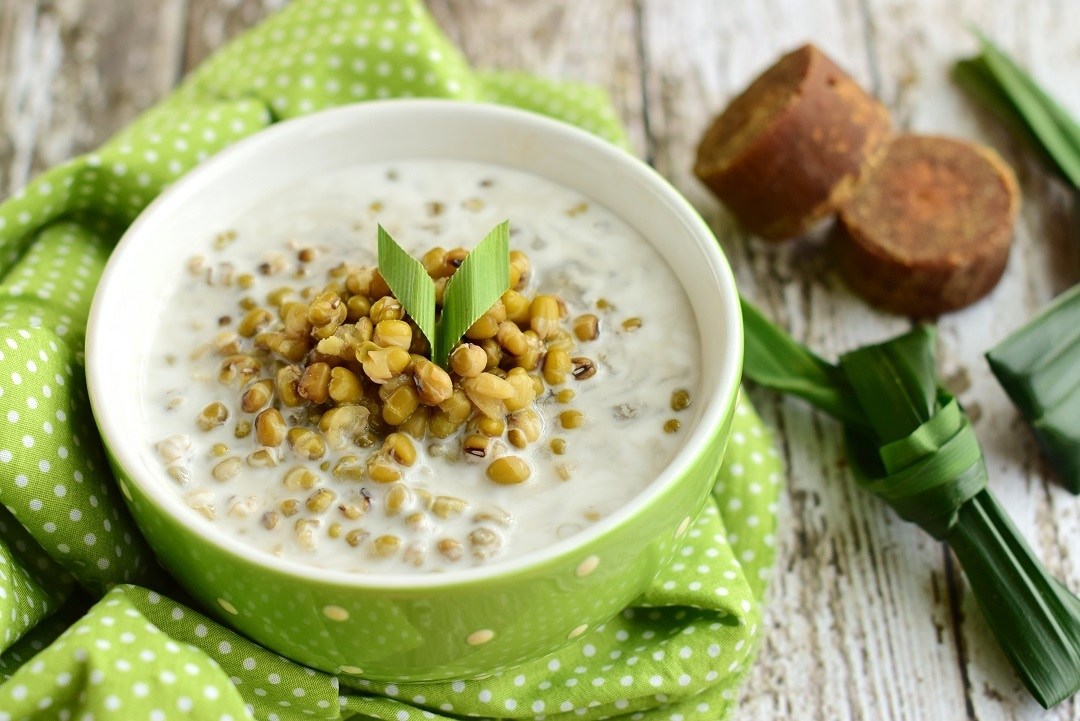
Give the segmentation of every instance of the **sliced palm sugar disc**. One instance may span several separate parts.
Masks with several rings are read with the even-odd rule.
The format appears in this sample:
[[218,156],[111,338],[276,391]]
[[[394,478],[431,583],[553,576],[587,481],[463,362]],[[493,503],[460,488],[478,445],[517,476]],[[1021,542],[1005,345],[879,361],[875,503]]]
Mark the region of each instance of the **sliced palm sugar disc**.
[[694,172],[727,207],[745,228],[765,238],[778,240],[804,234],[815,221],[835,211],[879,157],[890,132],[888,111],[817,48],[808,44],[788,54],[761,75],[717,117],[699,144]]
[[968,142],[942,137],[900,135],[890,143],[881,164],[841,210],[834,246],[840,270],[847,283],[869,302],[888,311],[913,316],[933,316],[968,305],[988,293],[1002,277],[1013,235],[1013,225],[1019,206],[1019,192],[1013,172],[993,150]]

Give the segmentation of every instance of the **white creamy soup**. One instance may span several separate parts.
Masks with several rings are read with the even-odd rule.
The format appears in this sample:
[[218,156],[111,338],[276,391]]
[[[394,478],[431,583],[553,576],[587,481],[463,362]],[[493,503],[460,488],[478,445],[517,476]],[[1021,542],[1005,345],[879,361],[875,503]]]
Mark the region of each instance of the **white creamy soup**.
[[[355,167],[296,184],[247,209],[212,236],[191,238],[191,262],[171,290],[144,374],[147,443],[161,460],[162,478],[197,523],[210,523],[256,549],[307,564],[365,573],[444,571],[521,556],[581,531],[629,502],[667,465],[684,441],[699,377],[700,354],[694,316],[683,291],[659,253],[630,227],[588,198],[535,176],[493,165],[454,161],[417,160]],[[408,368],[379,384],[359,358],[384,357],[372,350],[395,329],[408,327],[390,297],[380,302],[372,279],[378,223],[416,258],[443,258],[431,249],[471,248],[501,221],[510,220],[512,249],[526,254],[528,268],[503,306],[497,338],[462,339],[486,351],[473,353],[498,388],[514,379],[529,404],[489,418],[474,407],[448,409],[464,396],[463,376],[450,372],[457,395],[434,406],[414,399],[426,391],[414,345]],[[523,297],[536,310],[536,296],[556,298],[559,330],[546,331],[527,318],[503,320]],[[313,306],[328,288],[338,289],[332,312],[371,319],[325,326]],[[509,371],[518,357],[497,347],[506,334],[530,341],[525,370]],[[338,406],[367,421],[338,433],[326,411]],[[376,328],[364,351],[326,355]],[[313,336],[299,346],[284,337],[291,326]],[[567,373],[558,370],[566,355],[574,358]],[[396,318],[401,325],[376,323],[377,318]],[[297,405],[297,388],[310,395]]]

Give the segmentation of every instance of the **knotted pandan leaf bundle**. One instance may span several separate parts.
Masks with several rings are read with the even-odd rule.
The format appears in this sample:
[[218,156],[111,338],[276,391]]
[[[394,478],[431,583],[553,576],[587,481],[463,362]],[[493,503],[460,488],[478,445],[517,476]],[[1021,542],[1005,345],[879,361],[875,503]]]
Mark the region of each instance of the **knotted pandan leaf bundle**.
[[1080,689],[1080,600],[1045,570],[989,489],[982,452],[969,420],[958,401],[942,388],[935,373],[934,330],[925,325],[884,343],[864,347],[842,355],[836,365],[828,363],[772,325],[758,310],[743,302],[746,342],[745,375],[759,385],[801,397],[836,418],[843,426],[848,457],[857,482],[889,504],[903,519],[915,523],[954,550],[995,638],[1035,699],[1048,709]]

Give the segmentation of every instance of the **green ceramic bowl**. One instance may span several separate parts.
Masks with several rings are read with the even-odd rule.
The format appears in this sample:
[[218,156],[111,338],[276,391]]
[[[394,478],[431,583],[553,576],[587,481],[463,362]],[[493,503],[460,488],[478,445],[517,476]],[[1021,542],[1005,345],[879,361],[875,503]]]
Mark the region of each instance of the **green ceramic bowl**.
[[[94,300],[87,337],[86,365],[93,408],[123,495],[152,548],[185,588],[225,623],[287,657],[320,670],[378,679],[427,680],[473,677],[550,653],[619,612],[647,587],[704,504],[722,456],[733,414],[742,358],[741,316],[732,274],[711,233],[689,203],[653,170],[623,151],[576,128],[521,111],[486,105],[413,100],[365,103],[281,123],[231,147],[190,173],[155,201],[130,228],[113,253]],[[211,232],[276,188],[351,165],[408,158],[447,158],[493,163],[531,172],[585,194],[613,211],[661,249],[690,297],[700,333],[702,379],[685,443],[671,463],[630,503],[588,529],[544,549],[514,559],[449,573],[424,575],[359,575],[307,566],[260,553],[209,524],[197,523],[169,486],[171,482],[146,451],[145,415],[138,383],[114,383],[113,378],[143,378],[151,334],[132,335],[130,328],[155,327],[173,275],[183,269],[189,238]]]

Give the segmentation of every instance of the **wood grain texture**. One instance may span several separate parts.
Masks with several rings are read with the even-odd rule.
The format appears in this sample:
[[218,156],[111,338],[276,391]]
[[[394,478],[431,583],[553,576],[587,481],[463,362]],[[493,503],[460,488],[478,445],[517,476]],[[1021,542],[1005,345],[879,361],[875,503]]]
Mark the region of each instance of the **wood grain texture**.
[[153,3],[101,2],[94,0],[67,0],[59,3],[42,0],[1,0],[0,5],[0,194],[8,194],[45,168],[98,145],[167,92],[176,83],[180,43],[185,35],[181,23],[186,0],[159,0]]
[[632,146],[640,156],[646,152],[645,124],[641,86],[642,74],[639,19],[633,0],[590,0],[586,2],[537,2],[533,0],[429,0],[428,6],[447,33],[459,46],[474,65],[483,68],[524,70],[537,75],[588,82],[606,88],[630,134]]
[[[987,451],[993,486],[1039,554],[1075,590],[1078,576],[1066,560],[1080,548],[1076,533],[1075,498],[1049,482],[1031,440],[985,366],[980,354],[1045,303],[1052,293],[1079,280],[1075,239],[1069,237],[1065,194],[949,83],[948,68],[958,54],[974,50],[965,24],[974,17],[1076,110],[1080,99],[1051,64],[1025,51],[1033,45],[1022,33],[1037,33],[1040,49],[1060,64],[1071,42],[1075,68],[1075,42],[1054,28],[1051,17],[1035,18],[1011,3],[969,3],[947,8],[938,2],[818,4],[810,15],[802,3],[770,3],[721,13],[713,2],[683,3],[678,14],[668,13],[662,2],[646,2],[645,31],[646,85],[657,167],[691,198],[711,222],[735,266],[741,288],[804,341],[829,356],[860,343],[876,340],[908,327],[905,320],[874,313],[851,295],[828,269],[827,255],[817,239],[776,248],[745,237],[689,174],[694,143],[709,117],[780,53],[810,37],[883,98],[900,128],[970,137],[1001,147],[1019,171],[1027,201],[1006,279],[988,300],[940,322],[943,373],[959,381],[962,401],[982,408],[976,430]],[[858,490],[839,466],[837,428],[798,403],[760,397],[773,424],[782,429],[790,473],[786,508],[781,508],[780,563],[768,609],[772,629],[743,700],[745,718],[952,719],[1075,718],[1078,712],[1072,701],[1046,714],[1028,696],[997,649],[954,564],[943,548]],[[1062,22],[1062,8],[1039,8]]]
[[[1013,253],[1002,283],[985,301],[939,321],[942,371],[974,414],[996,492],[1038,554],[1075,592],[1080,586],[1080,502],[1054,483],[1012,406],[985,367],[981,354],[1064,288],[1080,281],[1080,222],[1068,193],[951,84],[947,72],[954,59],[975,49],[966,25],[976,22],[1038,76],[1074,113],[1080,114],[1080,35],[1069,0],[1027,3],[1022,0],[828,0],[812,3],[786,0],[427,0],[435,17],[475,65],[590,81],[609,90],[639,154],[647,158],[696,205],[717,233],[745,294],[825,357],[906,329],[909,321],[876,313],[848,292],[831,271],[820,231],[797,243],[771,246],[742,234],[691,174],[694,147],[712,116],[779,53],[812,39],[885,102],[899,128],[967,137],[995,146],[1017,170],[1025,198]],[[788,467],[788,487],[780,505],[779,560],[769,594],[766,642],[744,693],[739,719],[1080,720],[1080,705],[1071,700],[1045,713],[1027,695],[991,638],[956,565],[944,548],[856,487],[844,469],[838,428],[800,403],[756,393],[766,420],[778,429]],[[218,46],[286,2],[278,0],[0,0],[0,199],[43,168],[95,145],[155,100]]]

